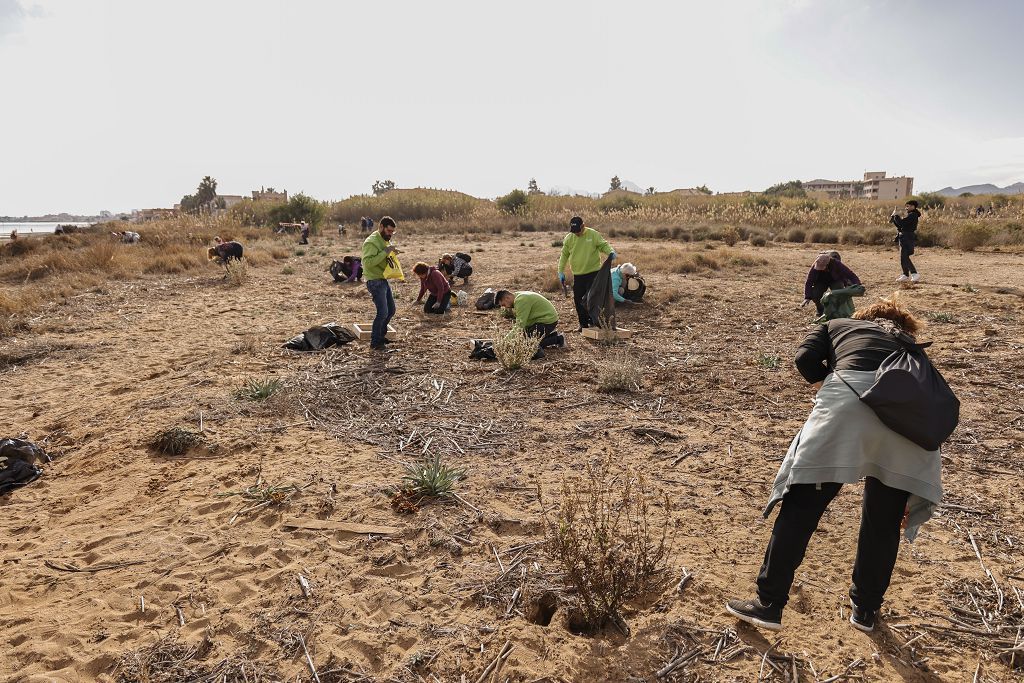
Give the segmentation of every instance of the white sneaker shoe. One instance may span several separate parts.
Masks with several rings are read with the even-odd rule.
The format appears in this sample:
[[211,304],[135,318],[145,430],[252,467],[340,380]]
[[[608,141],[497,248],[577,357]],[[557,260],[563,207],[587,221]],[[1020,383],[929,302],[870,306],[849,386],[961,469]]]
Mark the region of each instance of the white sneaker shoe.
[[896,282],[905,282],[910,280],[910,278],[906,275],[900,275],[896,280]]
[[910,277],[910,280],[915,283],[919,282],[920,281],[920,277],[918,273],[912,273]]

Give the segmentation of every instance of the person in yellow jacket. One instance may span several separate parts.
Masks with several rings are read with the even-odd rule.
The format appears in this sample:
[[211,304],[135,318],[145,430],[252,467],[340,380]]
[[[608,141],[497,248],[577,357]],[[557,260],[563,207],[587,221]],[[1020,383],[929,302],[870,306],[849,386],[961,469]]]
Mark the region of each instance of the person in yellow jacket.
[[597,231],[584,226],[583,218],[574,215],[570,222],[570,232],[565,236],[558,266],[559,279],[564,286],[566,280],[565,269],[567,262],[572,270],[573,278],[574,303],[579,321],[579,330],[596,325],[598,321],[592,321],[585,303],[586,296],[603,262],[603,255],[609,255],[614,259],[616,255],[612,247]]

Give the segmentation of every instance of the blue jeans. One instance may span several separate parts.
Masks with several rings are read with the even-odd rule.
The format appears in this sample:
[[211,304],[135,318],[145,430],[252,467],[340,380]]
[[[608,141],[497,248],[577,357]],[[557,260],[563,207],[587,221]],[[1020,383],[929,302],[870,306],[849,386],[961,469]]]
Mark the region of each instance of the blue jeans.
[[379,345],[386,336],[388,325],[396,311],[396,307],[392,292],[388,281],[384,279],[367,280],[366,286],[372,297],[376,310],[376,315],[373,322],[372,328],[371,345]]

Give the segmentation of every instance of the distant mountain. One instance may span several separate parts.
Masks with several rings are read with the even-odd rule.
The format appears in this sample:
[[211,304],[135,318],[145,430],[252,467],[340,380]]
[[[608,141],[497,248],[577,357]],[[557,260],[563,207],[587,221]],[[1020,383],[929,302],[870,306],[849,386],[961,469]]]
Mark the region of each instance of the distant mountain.
[[640,187],[635,183],[626,179],[621,182],[622,187],[621,189],[641,194],[645,193],[645,189]]
[[977,195],[982,194],[1019,194],[1024,193],[1024,182],[1018,182],[1002,188],[990,183],[977,185],[966,186],[959,188],[947,187],[937,191],[936,193],[945,196],[955,197],[967,192]]

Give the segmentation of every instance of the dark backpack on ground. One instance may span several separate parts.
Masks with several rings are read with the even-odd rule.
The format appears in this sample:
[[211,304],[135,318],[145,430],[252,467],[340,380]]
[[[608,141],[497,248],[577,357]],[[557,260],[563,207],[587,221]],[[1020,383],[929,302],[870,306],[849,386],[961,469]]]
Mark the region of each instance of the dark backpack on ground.
[[344,273],[344,262],[336,260],[331,263],[330,272],[333,278],[337,282],[341,282],[347,279],[348,275]]
[[862,394],[858,394],[860,400],[869,406],[886,426],[928,451],[935,451],[953,433],[959,422],[960,403],[942,376],[927,357],[925,350],[932,343],[918,344],[897,336],[903,348],[890,354],[878,368],[874,384]]
[[317,351],[346,344],[356,340],[356,334],[349,329],[333,323],[320,326],[314,326],[293,338],[284,344],[283,348],[298,351]]
[[490,310],[496,307],[495,297],[497,292],[489,288],[477,299],[475,306],[477,310]]
[[636,302],[642,301],[644,295],[646,290],[646,284],[642,276],[636,275],[631,279],[636,281],[639,285],[636,290],[631,290],[627,287],[623,288],[623,292],[621,296],[625,299]]
[[473,349],[470,354],[470,359],[483,360],[498,360],[493,349],[493,345],[491,341],[477,340],[472,340],[473,345]]
[[30,483],[41,476],[42,470],[34,465],[19,459],[11,459],[0,462],[0,495],[8,490]]

